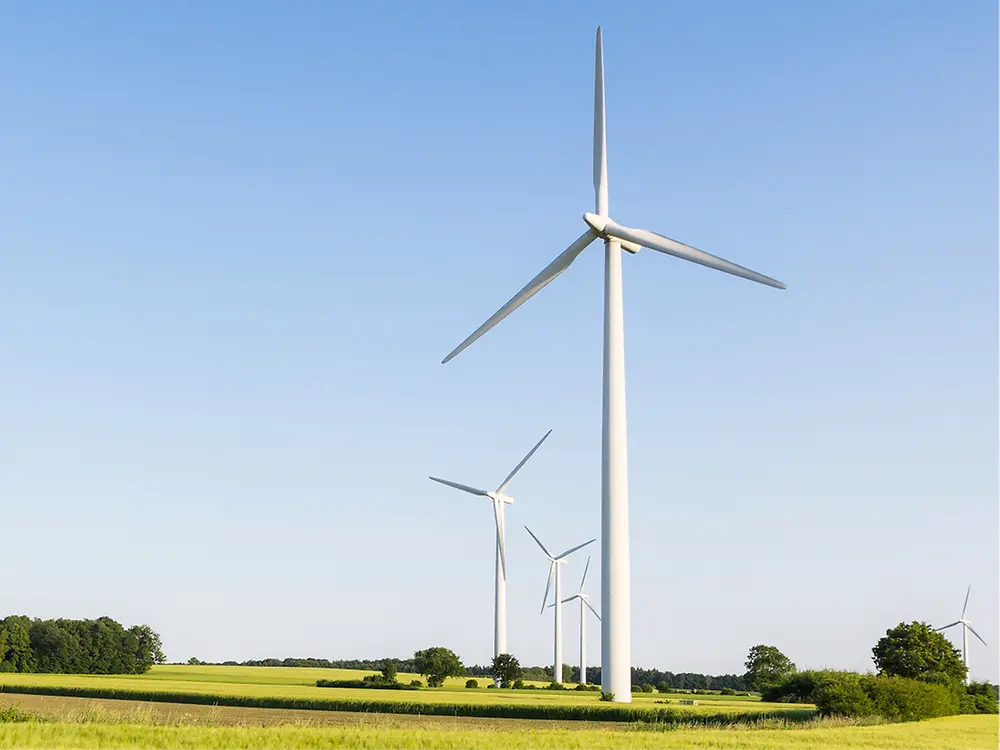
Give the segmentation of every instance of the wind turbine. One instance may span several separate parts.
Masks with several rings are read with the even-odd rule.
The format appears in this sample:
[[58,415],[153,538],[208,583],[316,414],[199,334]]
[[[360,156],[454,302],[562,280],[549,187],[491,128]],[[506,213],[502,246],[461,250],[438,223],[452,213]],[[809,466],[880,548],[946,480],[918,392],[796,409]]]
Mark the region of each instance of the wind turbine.
[[[580,668],[580,684],[585,685],[587,681],[586,678],[586,646],[585,633],[586,607],[601,621],[600,615],[588,601],[588,595],[584,593],[584,588],[591,560],[592,559],[588,556],[581,582],[579,590],[576,594],[562,600],[562,603],[567,603],[577,599],[580,601]],[[556,606],[553,603],[550,607]]]
[[526,530],[550,561],[549,572],[540,614],[544,613],[554,575],[555,581],[554,604],[554,653],[553,680],[558,683],[563,683],[562,640],[561,571],[560,566],[566,564],[566,558],[572,553],[596,541],[596,539],[592,539],[569,549],[557,556],[553,556],[529,528],[525,526]]
[[962,653],[963,663],[966,667],[967,671],[965,681],[966,686],[969,682],[968,669],[969,664],[968,659],[968,654],[967,631],[971,631],[985,646],[987,645],[985,641],[973,628],[970,621],[966,618],[969,596],[971,592],[971,585],[967,588],[967,593],[961,617],[958,621],[956,621],[935,630],[940,632],[957,625],[962,625]]
[[566,270],[594,240],[603,240],[605,249],[603,391],[602,486],[602,688],[620,702],[631,702],[631,646],[626,417],[621,263],[623,250],[634,254],[644,247],[779,289],[786,288],[781,282],[653,232],[623,226],[609,219],[606,133],[602,33],[599,27],[596,36],[593,172],[597,212],[583,215],[587,230],[443,360],[446,364]]
[[495,558],[495,585],[494,656],[507,652],[506,601],[506,572],[504,530],[504,506],[514,502],[514,497],[502,494],[514,477],[552,432],[551,428],[515,467],[495,491],[489,491],[431,476],[431,480],[475,495],[487,497],[492,500],[496,530]]

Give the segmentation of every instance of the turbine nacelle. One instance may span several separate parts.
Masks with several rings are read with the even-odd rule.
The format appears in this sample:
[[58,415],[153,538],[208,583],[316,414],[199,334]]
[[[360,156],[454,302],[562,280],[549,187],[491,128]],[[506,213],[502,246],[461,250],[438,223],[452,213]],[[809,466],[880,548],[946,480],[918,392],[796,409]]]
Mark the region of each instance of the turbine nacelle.
[[513,496],[506,495],[496,492],[492,491],[486,493],[486,496],[495,501],[500,502],[506,504],[512,504],[516,501]]

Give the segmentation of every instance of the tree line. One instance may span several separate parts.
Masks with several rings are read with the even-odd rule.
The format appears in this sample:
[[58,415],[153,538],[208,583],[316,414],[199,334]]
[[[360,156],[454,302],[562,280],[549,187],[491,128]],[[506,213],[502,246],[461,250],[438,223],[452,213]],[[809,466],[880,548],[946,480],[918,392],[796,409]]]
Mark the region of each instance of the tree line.
[[126,629],[119,623],[109,617],[101,617],[94,620],[52,619],[46,620],[18,615],[12,615],[0,620],[0,672],[104,674],[141,674],[147,672],[153,664],[165,662],[160,636],[147,625],[136,625]]

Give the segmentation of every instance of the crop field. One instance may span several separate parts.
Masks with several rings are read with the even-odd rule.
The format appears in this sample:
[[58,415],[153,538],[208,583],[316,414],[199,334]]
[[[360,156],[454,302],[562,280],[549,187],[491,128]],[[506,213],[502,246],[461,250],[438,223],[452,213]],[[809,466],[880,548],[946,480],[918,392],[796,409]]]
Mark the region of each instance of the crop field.
[[[488,678],[479,678],[480,689],[465,689],[465,678],[450,678],[443,687],[416,691],[373,690],[357,688],[316,688],[317,679],[357,679],[372,672],[315,668],[159,665],[145,675],[83,675],[0,673],[0,691],[79,689],[79,694],[94,697],[118,697],[110,694],[98,695],[94,691],[118,691],[135,694],[119,696],[142,699],[147,692],[146,700],[169,700],[171,695],[202,696],[318,702],[347,700],[373,703],[538,706],[591,706],[609,710],[626,710],[626,706],[599,702],[599,693],[572,690],[554,691],[542,689],[517,691],[487,689]],[[632,707],[653,710],[667,710],[700,714],[731,714],[789,712],[799,715],[812,712],[809,706],[762,703],[755,698],[743,696],[650,694],[634,695]],[[416,675],[400,674],[397,678],[404,683],[420,677]],[[699,706],[680,705],[680,699],[697,699]]]
[[[325,725],[296,718],[286,724],[265,709],[239,709],[240,717],[227,714],[233,710],[205,707],[201,718],[175,713],[171,716],[141,706],[117,712],[106,708],[73,709],[78,699],[34,697],[35,705],[44,700],[51,704],[31,721],[0,723],[0,748],[345,748],[362,748],[458,750],[546,748],[681,750],[939,750],[993,750],[998,744],[998,719],[994,716],[951,717],[915,723],[862,726],[822,720],[783,726],[773,719],[765,729],[738,725],[726,728],[658,727],[637,724],[557,726],[550,722],[385,716],[344,715]],[[269,712],[273,721],[261,721],[256,712]],[[16,697],[0,695],[0,709]],[[173,707],[174,712],[190,707]]]

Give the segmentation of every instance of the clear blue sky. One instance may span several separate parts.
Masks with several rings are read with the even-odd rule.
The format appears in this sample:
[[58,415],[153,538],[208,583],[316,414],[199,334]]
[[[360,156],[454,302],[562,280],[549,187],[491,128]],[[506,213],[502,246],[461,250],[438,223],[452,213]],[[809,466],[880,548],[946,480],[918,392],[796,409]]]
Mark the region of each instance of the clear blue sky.
[[[510,649],[528,663],[550,662],[551,619],[538,616],[547,563],[521,528],[526,522],[549,544],[562,548],[600,533],[601,252],[591,249],[565,275],[447,367],[439,360],[584,229],[579,215],[591,208],[593,35],[599,22],[605,30],[611,216],[667,234],[786,281],[782,293],[646,251],[625,261],[633,590],[633,662],[675,671],[737,672],[751,644],[775,643],[800,665],[867,669],[873,642],[899,620],[954,621],[971,582],[970,616],[991,647],[973,646],[973,675],[998,679],[997,340],[997,20],[994,2],[829,3],[451,4],[20,2],[0,3],[0,495],[3,499],[0,610],[47,617],[107,615],[156,627],[170,659],[241,659],[271,656],[379,657],[443,643],[472,663],[491,657],[493,535],[490,505],[427,481],[428,473],[474,484],[496,484],[547,428],[555,432],[510,488],[518,501],[509,511]],[[567,661],[575,660],[576,613],[566,618]],[[584,555],[568,565],[567,586],[576,585]]]

